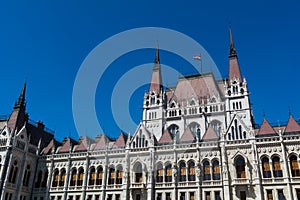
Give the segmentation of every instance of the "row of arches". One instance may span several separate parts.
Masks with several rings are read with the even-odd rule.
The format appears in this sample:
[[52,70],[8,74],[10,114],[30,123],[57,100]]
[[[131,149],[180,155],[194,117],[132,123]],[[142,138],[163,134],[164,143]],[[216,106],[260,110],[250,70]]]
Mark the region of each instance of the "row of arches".
[[[14,184],[16,184],[17,178],[18,177],[20,172],[19,171],[19,162],[18,160],[14,160],[11,165],[10,170],[8,176],[8,182]],[[26,187],[28,187],[30,185],[31,171],[31,165],[29,164],[27,164],[24,170],[24,173],[22,181],[22,185]]]
[[[281,167],[280,157],[277,155],[273,155],[270,160],[267,156],[263,156],[261,159],[262,166],[263,178],[281,177],[283,176],[282,165]],[[297,177],[300,176],[300,173],[298,160],[296,155],[290,155],[289,159],[291,176],[293,177]]]
[[[88,185],[91,186],[97,185],[99,186],[103,184],[104,175],[104,171],[102,166],[98,166],[97,168],[93,166],[89,169],[88,176]],[[123,178],[123,169],[121,165],[116,168],[112,166],[108,170],[107,184],[110,185],[118,184],[122,184]],[[70,177],[69,186],[81,186],[83,185],[84,177],[85,173],[83,167],[79,167],[81,168],[72,168],[70,173]],[[54,171],[52,185],[52,187],[63,186],[66,184],[66,168],[59,169],[61,170],[55,169]]]

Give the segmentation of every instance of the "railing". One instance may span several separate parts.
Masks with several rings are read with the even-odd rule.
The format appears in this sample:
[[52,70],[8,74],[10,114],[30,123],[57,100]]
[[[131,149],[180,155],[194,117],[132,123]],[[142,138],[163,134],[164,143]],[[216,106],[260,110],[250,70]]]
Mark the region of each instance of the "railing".
[[236,185],[246,185],[250,184],[250,180],[247,178],[235,178],[237,179],[233,179],[233,184]]
[[220,186],[221,184],[221,180],[209,180],[207,181],[203,181],[202,184],[204,186]]
[[132,183],[131,186],[131,188],[141,188],[145,187],[145,184],[141,183]]

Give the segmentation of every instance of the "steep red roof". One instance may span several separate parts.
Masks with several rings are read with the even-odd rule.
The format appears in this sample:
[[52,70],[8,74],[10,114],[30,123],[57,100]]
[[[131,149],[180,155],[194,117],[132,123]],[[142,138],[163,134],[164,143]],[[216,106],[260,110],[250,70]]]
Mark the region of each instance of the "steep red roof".
[[109,140],[104,134],[102,135],[101,135],[99,139],[95,145],[92,146],[94,146],[93,149],[94,150],[102,149],[106,149],[107,144],[109,141]]
[[123,134],[125,133],[121,133],[117,139],[113,146],[113,148],[122,148],[126,146],[126,139],[127,137]]
[[47,146],[43,149],[41,153],[47,155],[49,155],[52,151],[54,149],[58,146],[60,145],[60,143],[53,139],[52,139]]
[[237,54],[234,45],[232,33],[231,27],[230,29],[230,44],[229,61],[229,80],[237,79],[241,82],[242,81],[240,69],[238,62]]
[[160,139],[158,143],[160,144],[171,143],[173,142],[172,136],[171,136],[170,132],[166,129]]
[[[201,99],[205,99],[213,95],[219,96],[223,96],[222,95],[219,91],[219,84],[217,87],[214,77],[212,73],[208,73],[210,74],[201,74],[203,75],[184,77],[179,79],[174,93],[178,100],[183,100],[191,98],[195,98],[200,100],[201,101]],[[199,102],[201,103],[205,103],[207,102]]]
[[264,119],[260,128],[257,134],[258,135],[272,134],[276,134],[276,133],[272,127],[266,119]]
[[187,128],[186,129],[183,134],[180,140],[180,142],[191,142],[195,141],[195,138],[189,127]]
[[91,139],[87,137],[83,137],[85,138],[81,138],[79,144],[79,145],[74,146],[74,152],[77,151],[84,151],[88,150],[89,146],[93,143],[95,142]]
[[70,151],[71,143],[70,138],[68,138],[58,150],[58,153],[65,153]]
[[214,129],[212,128],[214,127],[209,126],[209,127],[202,138],[202,140],[205,140],[203,141],[208,140],[213,140],[218,139],[218,137]]
[[285,131],[287,133],[296,132],[300,132],[300,127],[299,125],[293,117],[294,116],[290,116],[290,117],[287,124]]
[[158,94],[159,94],[162,88],[162,80],[161,69],[159,55],[159,50],[157,46],[156,51],[156,53],[152,75],[150,86],[150,92],[155,91],[157,95]]

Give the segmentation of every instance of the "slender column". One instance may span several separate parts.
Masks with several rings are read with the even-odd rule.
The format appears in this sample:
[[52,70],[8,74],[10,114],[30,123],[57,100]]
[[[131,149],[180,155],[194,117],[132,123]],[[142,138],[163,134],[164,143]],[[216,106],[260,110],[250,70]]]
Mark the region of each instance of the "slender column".
[[281,146],[283,158],[283,168],[285,172],[286,177],[286,181],[288,189],[288,191],[290,199],[294,199],[291,186],[290,179],[290,173],[287,161],[287,154],[283,139],[282,135],[281,130],[279,131]]
[[71,154],[69,154],[67,167],[66,172],[66,176],[64,184],[64,194],[63,199],[66,200],[67,200],[68,188],[69,188],[68,185],[70,178],[71,174],[70,176],[71,161]]
[[1,183],[0,185],[2,189],[0,190],[0,194],[1,198],[0,199],[4,199],[6,184],[8,181],[8,175],[11,169],[10,167],[12,162],[12,147],[10,144],[7,148],[7,152],[5,162],[2,170]]
[[82,194],[81,199],[84,200],[86,199],[86,195],[87,183],[89,172],[89,152],[87,152],[85,167],[84,172],[84,177],[82,190]]
[[229,174],[228,168],[227,151],[226,153],[225,144],[226,140],[225,139],[225,133],[222,134],[222,139],[220,143],[221,147],[221,154],[222,172],[223,188],[223,192],[224,200],[230,200],[231,198],[231,194],[230,190],[229,181],[228,172]]
[[25,163],[26,163],[27,152],[25,152],[29,149],[27,149],[27,145],[26,145],[22,158],[22,160],[20,164],[19,166],[18,164],[18,169],[19,171],[16,182],[16,188],[15,195],[16,199],[19,199],[20,193],[20,189],[21,189],[25,171],[26,169]]

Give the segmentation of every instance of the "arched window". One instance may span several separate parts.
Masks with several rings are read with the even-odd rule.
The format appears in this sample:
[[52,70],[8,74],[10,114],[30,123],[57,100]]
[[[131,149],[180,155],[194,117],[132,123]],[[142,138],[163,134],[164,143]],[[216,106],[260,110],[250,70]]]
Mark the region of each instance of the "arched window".
[[70,182],[70,186],[75,186],[76,185],[77,175],[77,171],[75,167],[74,169],[72,169]]
[[121,166],[120,165],[117,169],[116,176],[116,184],[122,184],[123,172],[123,170]]
[[37,175],[37,178],[35,184],[35,188],[40,188],[41,185],[40,185],[42,181],[42,172],[40,169]]
[[165,167],[165,182],[172,182],[172,165],[171,164],[167,164]]
[[269,178],[271,177],[271,173],[270,168],[269,159],[267,157],[263,157],[265,158],[262,158],[262,163],[263,173],[263,177],[265,178]]
[[177,125],[173,124],[169,126],[168,129],[169,132],[173,138],[175,137],[177,132],[179,128]]
[[220,180],[220,169],[219,162],[220,161],[216,160],[214,161],[213,162],[213,180]]
[[246,178],[246,174],[245,167],[246,166],[245,161],[243,157],[239,156],[235,161],[235,165],[237,178]]
[[57,187],[58,186],[59,178],[59,171],[60,170],[56,169],[55,168],[53,176],[52,187]]
[[103,169],[100,165],[97,169],[97,174],[96,185],[102,185],[103,175]]
[[300,172],[297,158],[295,155],[291,155],[293,156],[290,156],[290,165],[292,177],[300,176]]
[[164,174],[163,171],[164,173],[163,167],[161,163],[160,162],[157,166],[157,167],[156,182],[160,183],[163,182],[163,178]]
[[64,186],[64,184],[66,176],[66,170],[63,168],[60,173],[59,187],[60,186]]
[[48,176],[48,170],[46,170],[44,174],[44,177],[42,183],[42,188],[45,188],[47,186]]
[[278,156],[274,156],[272,159],[273,167],[273,173],[274,177],[281,177],[283,176],[281,167],[280,158]]
[[112,166],[109,170],[109,176],[108,183],[109,185],[113,185],[115,182],[115,170]]
[[193,122],[189,124],[189,127],[192,133],[196,136],[197,132],[198,128],[199,130],[200,125],[198,123],[194,122]]
[[89,185],[94,185],[95,183],[96,178],[96,174],[95,167],[91,167],[89,175]]
[[11,168],[8,181],[11,183],[15,184],[16,179],[18,172],[18,162],[19,161],[15,160],[11,167]]
[[203,178],[204,182],[206,180],[211,180],[210,165],[208,161],[204,161],[203,164],[203,170],[204,174]]
[[83,185],[84,173],[84,169],[82,168],[81,167],[78,171],[78,172],[77,186],[82,186]]
[[210,124],[218,136],[220,136],[221,128],[221,122],[217,120],[213,120],[213,122],[212,120]]
[[188,181],[195,181],[195,165],[194,161],[190,161],[188,165]]
[[186,165],[184,161],[181,161],[179,165],[179,173],[180,173],[179,177],[179,181],[182,182],[186,181]]
[[142,167],[141,163],[137,162],[134,167],[135,178],[135,182],[138,183],[142,183],[143,175],[142,171]]

